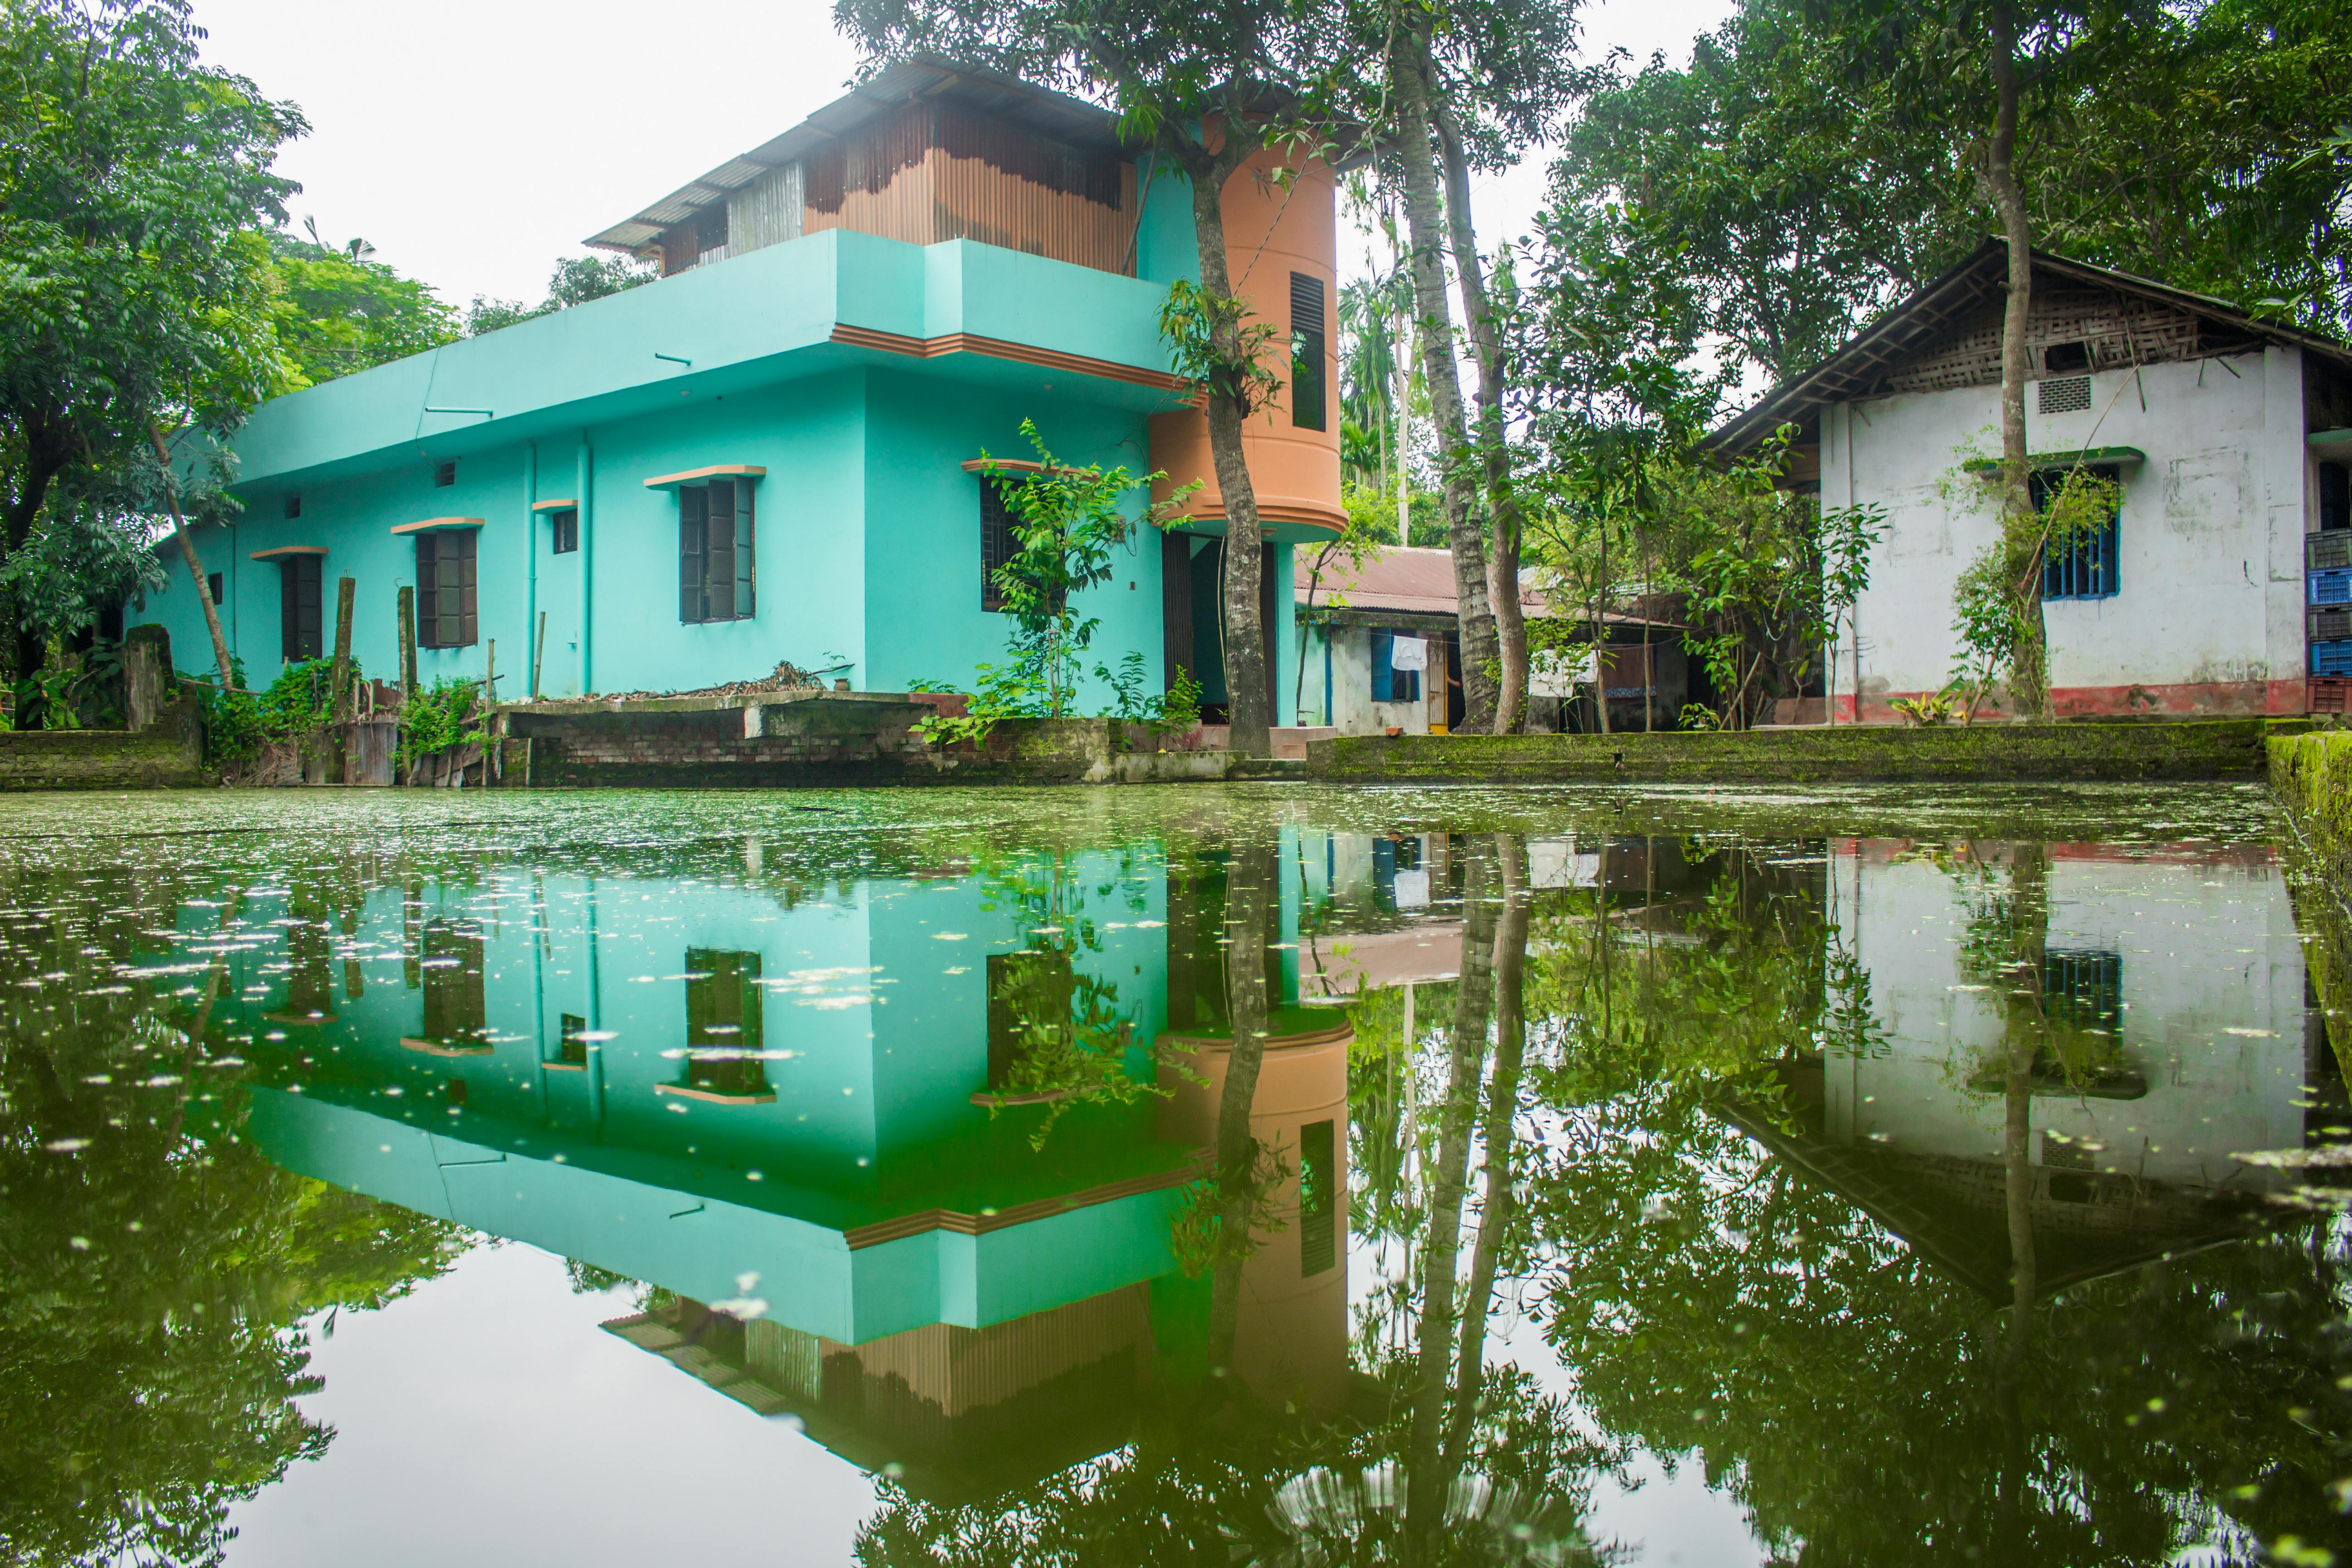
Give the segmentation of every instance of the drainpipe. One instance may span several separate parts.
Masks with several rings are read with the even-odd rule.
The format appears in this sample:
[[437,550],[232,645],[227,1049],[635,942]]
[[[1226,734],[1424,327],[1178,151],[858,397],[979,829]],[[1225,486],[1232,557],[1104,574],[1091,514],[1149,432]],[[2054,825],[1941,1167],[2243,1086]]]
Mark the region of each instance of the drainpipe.
[[592,673],[593,536],[592,454],[585,429],[582,429],[577,458],[576,492],[580,562],[579,675],[583,697],[595,690]]
[[526,563],[526,613],[524,624],[525,668],[522,688],[527,696],[531,696],[536,658],[531,633],[536,621],[536,541],[537,462],[536,443],[526,443],[524,476],[525,502],[522,534]]

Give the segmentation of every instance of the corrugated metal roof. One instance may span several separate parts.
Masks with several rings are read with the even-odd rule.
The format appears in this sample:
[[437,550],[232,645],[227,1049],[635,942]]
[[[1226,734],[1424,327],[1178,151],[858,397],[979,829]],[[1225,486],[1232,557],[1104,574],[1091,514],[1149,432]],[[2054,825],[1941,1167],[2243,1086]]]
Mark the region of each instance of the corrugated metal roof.
[[[1452,552],[1442,548],[1387,547],[1352,569],[1342,559],[1325,570],[1315,588],[1318,603],[1328,603],[1334,593],[1344,597],[1347,608],[1454,616],[1459,610]],[[1310,582],[1311,552],[1300,551],[1294,557],[1295,596],[1303,603]],[[1523,586],[1523,602],[1528,614],[1542,615],[1546,604],[1541,595]]]
[[799,125],[720,166],[583,242],[592,247],[636,252],[670,227],[756,180],[768,170],[789,162],[914,100],[935,99],[970,108],[1076,147],[1106,151],[1123,150],[1116,116],[1103,109],[983,68],[963,67],[938,58],[921,58],[888,67],[837,100],[813,111]]

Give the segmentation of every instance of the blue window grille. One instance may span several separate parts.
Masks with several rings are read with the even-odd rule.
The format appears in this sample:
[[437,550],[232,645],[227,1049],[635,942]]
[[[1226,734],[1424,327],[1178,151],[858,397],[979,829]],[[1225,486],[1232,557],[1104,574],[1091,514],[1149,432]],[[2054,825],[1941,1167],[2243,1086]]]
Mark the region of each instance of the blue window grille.
[[[2091,599],[2115,596],[2119,591],[2119,507],[2100,528],[2081,538],[2050,546],[2044,552],[2042,595],[2043,599]],[[2037,510],[2047,509],[2058,475],[2036,474],[2030,480],[2032,500]],[[2118,483],[2119,470],[2111,465],[2084,469],[2087,476]]]

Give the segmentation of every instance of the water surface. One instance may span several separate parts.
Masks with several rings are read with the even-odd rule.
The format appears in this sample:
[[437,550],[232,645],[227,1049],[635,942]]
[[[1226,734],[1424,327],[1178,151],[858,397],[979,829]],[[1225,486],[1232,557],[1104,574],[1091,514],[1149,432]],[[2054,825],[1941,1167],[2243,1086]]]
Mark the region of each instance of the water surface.
[[0,1556],[31,1563],[618,1563],[661,1557],[803,1563],[2345,1563],[2352,1375],[2338,1151],[2351,1135],[2316,900],[2262,793],[2216,787],[2052,791],[1142,790],[504,796],[275,793],[9,802],[0,830]]

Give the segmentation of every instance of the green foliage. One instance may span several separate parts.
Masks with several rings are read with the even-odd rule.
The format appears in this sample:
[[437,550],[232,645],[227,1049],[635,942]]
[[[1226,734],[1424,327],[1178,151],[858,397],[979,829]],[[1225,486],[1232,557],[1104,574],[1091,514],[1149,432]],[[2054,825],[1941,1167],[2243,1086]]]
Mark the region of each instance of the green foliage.
[[[1007,717],[1068,717],[1074,706],[1078,678],[1099,618],[1079,615],[1074,597],[1115,575],[1115,552],[1135,526],[1121,507],[1130,493],[1145,493],[1166,475],[1132,476],[1126,468],[1069,467],[1056,461],[1032,421],[1024,419],[1021,428],[1036,453],[1037,472],[1028,473],[1002,467],[984,453],[983,482],[998,486],[1018,549],[992,575],[1008,625],[1009,663],[979,665],[977,688],[963,716],[932,715],[915,728],[931,744],[980,743]],[[1098,664],[1094,673],[1111,686],[1119,718],[1150,718],[1139,655],[1130,653],[1118,676]],[[1165,502],[1146,504],[1145,519],[1157,526],[1172,521],[1198,484],[1185,485]]]
[[[262,228],[281,219],[290,183],[268,171],[278,145],[305,128],[292,107],[266,101],[249,81],[198,63],[199,34],[183,0],[128,0],[104,5],[23,0],[0,14],[0,568],[12,566],[39,531],[114,531],[97,553],[119,557],[130,514],[154,510],[159,473],[148,447],[151,424],[196,427],[182,487],[198,516],[234,509],[222,488],[228,475],[219,444],[257,401],[296,383],[272,328],[275,283]],[[16,677],[43,633],[76,624],[58,604],[84,603],[122,585],[119,570],[102,584],[16,587],[36,636],[17,643]],[[67,569],[89,552],[79,542],[50,551],[50,570]]]
[[370,258],[373,250],[359,239],[339,248],[319,242],[314,230],[307,241],[278,229],[268,237],[278,288],[273,311],[277,342],[298,366],[302,382],[314,384],[427,350],[460,336],[456,313],[427,287]]
[[1228,398],[1244,417],[1269,404],[1285,384],[1275,369],[1268,345],[1281,334],[1272,324],[1251,321],[1247,302],[1235,296],[1219,296],[1187,279],[1179,279],[1171,284],[1160,314],[1160,331],[1170,346],[1173,374],[1214,395]]
[[478,725],[479,691],[474,683],[463,679],[444,678],[406,697],[401,710],[402,738],[398,759],[407,764],[450,749],[482,742],[486,734]]
[[560,259],[555,265],[545,299],[537,306],[477,295],[466,311],[465,335],[476,336],[615,294],[659,279],[659,270],[622,258],[582,257]]

